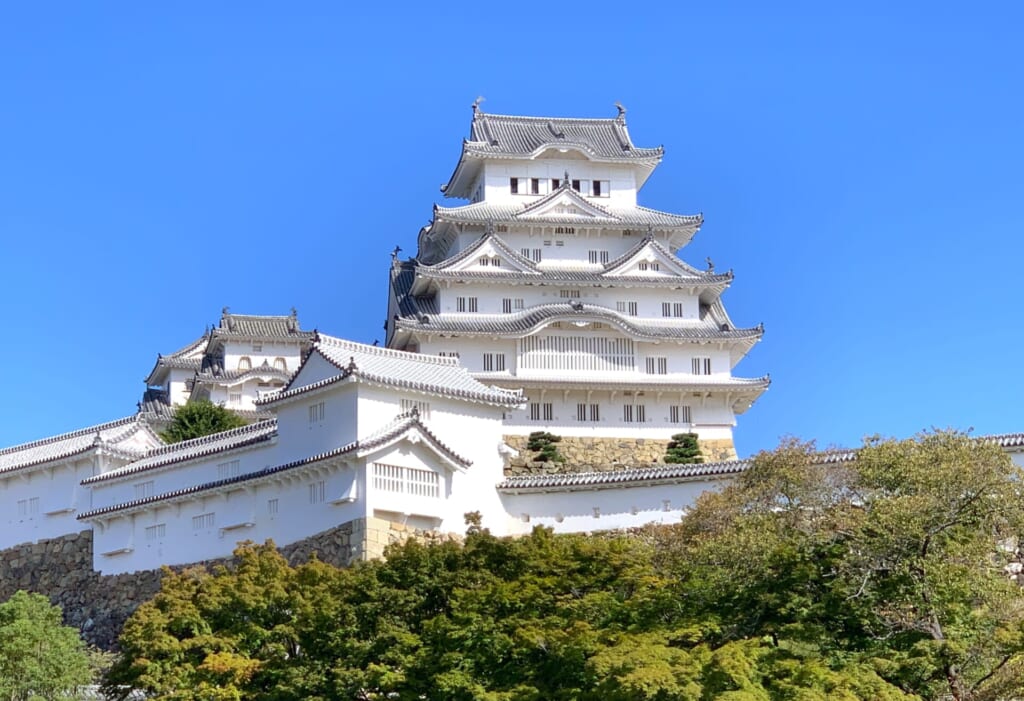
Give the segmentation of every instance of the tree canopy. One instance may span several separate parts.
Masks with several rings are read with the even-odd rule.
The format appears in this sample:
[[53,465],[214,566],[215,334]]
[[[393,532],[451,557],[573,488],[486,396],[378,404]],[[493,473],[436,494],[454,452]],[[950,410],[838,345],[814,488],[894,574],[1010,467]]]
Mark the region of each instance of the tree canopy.
[[829,461],[807,444],[792,443],[754,458],[752,467],[721,492],[705,494],[680,525],[626,534],[556,536],[541,527],[518,539],[497,538],[472,524],[463,542],[407,543],[389,548],[386,559],[339,570],[316,561],[291,568],[270,544],[240,546],[232,566],[165,573],[161,592],[128,620],[120,641],[122,653],[107,679],[111,690],[136,687],[164,699],[434,699],[498,701],[560,699],[769,701],[831,699],[944,699],[994,701],[1024,689],[1024,598],[1001,570],[1012,554],[1006,546],[1021,528],[1020,472],[998,448],[959,434],[935,433],[910,441],[868,441],[856,461]]
[[170,425],[159,435],[169,444],[213,434],[246,425],[246,421],[237,414],[219,405],[214,404],[208,400],[192,400],[176,408]]
[[46,596],[19,591],[0,606],[0,698],[16,701],[28,701],[32,699],[56,699],[71,698],[76,689],[91,682],[93,673],[89,654],[76,629],[62,625],[61,608],[51,605]]

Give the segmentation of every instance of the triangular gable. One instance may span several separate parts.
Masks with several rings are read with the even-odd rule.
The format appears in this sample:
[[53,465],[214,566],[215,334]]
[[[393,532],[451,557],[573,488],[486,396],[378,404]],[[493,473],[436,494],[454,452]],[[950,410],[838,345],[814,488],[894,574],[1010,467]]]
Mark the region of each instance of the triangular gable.
[[570,181],[566,180],[564,184],[550,194],[531,204],[515,215],[515,219],[524,221],[562,219],[570,220],[589,219],[605,222],[615,222],[619,219],[604,208],[589,201],[567,185]]
[[358,441],[359,448],[357,453],[359,457],[370,459],[391,452],[393,448],[404,443],[413,446],[420,446],[437,456],[442,464],[452,471],[465,472],[472,462],[456,453],[436,436],[419,418],[418,414],[412,415],[407,414],[397,422],[384,427],[374,434]]
[[314,385],[322,384],[326,381],[342,376],[345,372],[314,347],[300,365],[295,374],[288,383],[281,391],[295,390]]
[[[476,271],[494,273],[537,273],[536,264],[513,249],[489,228],[486,233],[456,255],[433,266],[421,266],[423,272],[438,271]],[[483,264],[482,259],[487,259],[488,264]],[[501,263],[495,264],[495,258]]]
[[[662,277],[671,276],[702,280],[706,274],[682,262],[660,243],[648,236],[630,251],[607,265],[603,274],[607,277],[639,276]],[[642,269],[642,264],[646,264],[646,269]],[[656,264],[656,268],[652,268],[651,264]]]

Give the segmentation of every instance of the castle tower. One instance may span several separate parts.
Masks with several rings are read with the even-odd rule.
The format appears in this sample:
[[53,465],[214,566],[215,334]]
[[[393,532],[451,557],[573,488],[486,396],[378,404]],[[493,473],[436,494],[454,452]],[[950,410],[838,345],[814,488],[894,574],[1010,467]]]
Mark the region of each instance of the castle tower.
[[146,380],[147,389],[140,408],[152,418],[168,418],[173,406],[183,404],[190,399],[206,399],[253,418],[260,418],[255,403],[259,398],[280,390],[300,364],[302,356],[310,347],[314,333],[301,330],[295,309],[288,315],[275,316],[233,314],[225,306],[218,324],[195,341],[173,353],[160,356]]
[[663,158],[663,148],[637,148],[629,136],[623,107],[610,119],[543,118],[485,114],[475,103],[470,132],[450,180],[442,189],[446,197],[470,200],[464,206],[434,208],[432,222],[419,232],[417,257],[407,261],[393,260],[387,330],[388,347],[458,357],[478,380],[501,387],[523,388],[529,399],[526,409],[508,414],[504,422],[509,444],[521,449],[531,431],[547,431],[562,437],[561,452],[573,464],[631,466],[659,461],[670,435],[694,431],[708,459],[735,458],[732,434],[736,419],[768,388],[768,378],[736,378],[731,371],[763,335],[763,327],[736,328],[720,299],[734,275],[690,266],[675,255],[699,230],[703,217],[660,212],[637,204],[637,193]]

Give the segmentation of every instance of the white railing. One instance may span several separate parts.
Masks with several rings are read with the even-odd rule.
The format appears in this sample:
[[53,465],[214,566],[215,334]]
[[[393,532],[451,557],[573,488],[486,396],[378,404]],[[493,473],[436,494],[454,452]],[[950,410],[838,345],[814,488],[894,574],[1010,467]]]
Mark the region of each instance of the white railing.
[[440,497],[440,478],[438,474],[428,470],[376,463],[373,466],[373,487],[378,490],[420,497],[435,498]]

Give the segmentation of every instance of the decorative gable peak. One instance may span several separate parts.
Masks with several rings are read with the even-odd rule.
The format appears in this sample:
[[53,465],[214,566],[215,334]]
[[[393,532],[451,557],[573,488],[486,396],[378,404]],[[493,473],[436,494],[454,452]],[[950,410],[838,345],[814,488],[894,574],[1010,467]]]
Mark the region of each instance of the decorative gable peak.
[[655,277],[674,276],[702,280],[714,275],[711,271],[706,273],[698,270],[681,261],[652,236],[650,230],[643,240],[631,250],[619,258],[606,264],[604,275],[609,277],[628,276],[650,276]]
[[526,207],[520,212],[515,215],[516,219],[528,221],[534,220],[571,219],[588,219],[596,221],[611,222],[619,221],[617,217],[603,207],[588,201],[571,187],[571,181],[567,173],[558,189]]

